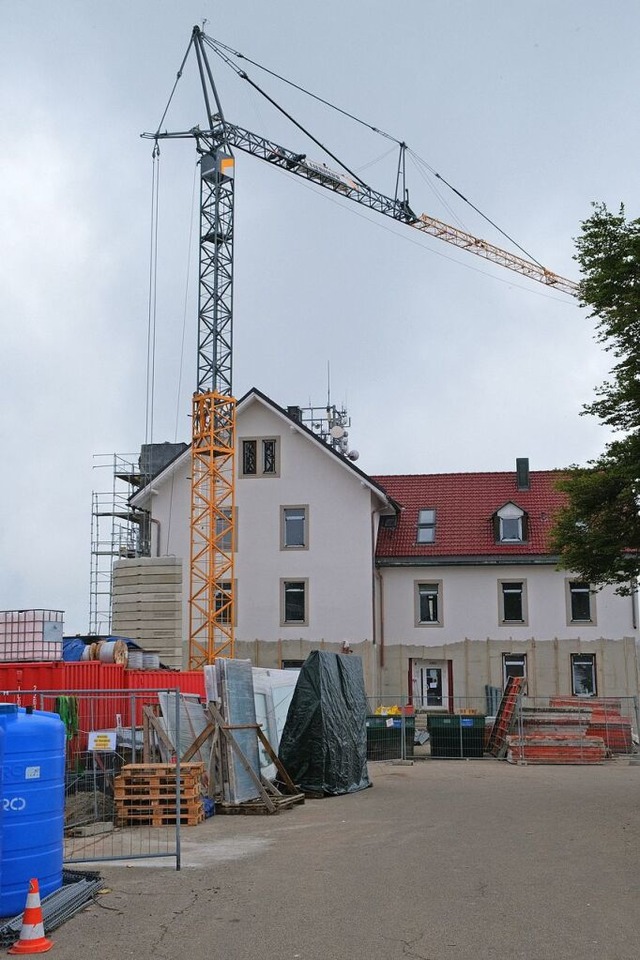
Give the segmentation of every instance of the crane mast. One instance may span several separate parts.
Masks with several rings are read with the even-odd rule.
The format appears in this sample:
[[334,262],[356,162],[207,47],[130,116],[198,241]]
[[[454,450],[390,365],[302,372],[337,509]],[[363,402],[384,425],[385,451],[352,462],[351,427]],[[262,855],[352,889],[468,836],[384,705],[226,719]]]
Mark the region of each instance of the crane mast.
[[189,666],[197,670],[221,656],[234,657],[235,592],[234,587],[236,405],[232,389],[233,251],[234,213],[234,157],[225,139],[222,109],[198,28],[194,26],[190,46],[194,46],[210,128],[207,134],[194,133],[200,158],[200,187],[197,387],[192,403],[189,642]]
[[[189,666],[196,670],[222,656],[234,657],[235,594],[234,569],[236,448],[236,404],[232,389],[233,273],[235,159],[231,148],[236,148],[390,218],[567,294],[578,295],[578,285],[532,261],[500,248],[426,214],[415,215],[405,196],[392,198],[374,190],[356,178],[336,170],[225,120],[203,43],[206,35],[195,25],[183,63],[194,46],[210,128],[195,127],[185,131],[142,134],[147,139],[195,139],[200,159],[200,207],[197,386],[192,405]],[[405,144],[400,144],[402,168]]]

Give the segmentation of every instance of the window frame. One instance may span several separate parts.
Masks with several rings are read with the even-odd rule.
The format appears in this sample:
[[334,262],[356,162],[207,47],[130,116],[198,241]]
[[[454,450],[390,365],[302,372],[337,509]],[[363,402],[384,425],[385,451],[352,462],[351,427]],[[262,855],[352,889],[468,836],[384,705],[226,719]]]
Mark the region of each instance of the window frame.
[[[308,578],[300,577],[288,577],[280,579],[280,627],[300,627],[309,625],[309,583]],[[287,584],[303,584],[304,618],[294,620],[290,619],[286,619],[287,605]]]
[[[436,508],[420,508],[417,515],[416,530],[416,545],[428,545],[436,542],[437,511]],[[432,514],[433,520],[427,521],[421,520],[422,514]],[[421,533],[432,533],[431,537],[427,539],[421,539]]]
[[[506,689],[508,678],[512,676],[522,676],[526,681],[527,677],[527,653],[519,653],[503,652],[502,657],[502,663],[503,685]],[[507,660],[510,659],[514,664],[518,661],[521,661],[523,670],[522,674],[507,674]]]
[[[224,540],[220,545],[221,550],[226,554],[237,553],[237,535],[238,527],[237,523],[238,517],[238,510],[237,506],[233,508],[233,523],[230,531],[228,531],[231,535],[231,543],[227,542],[225,545]],[[231,508],[224,508],[222,509],[228,519],[231,515]],[[220,518],[216,517],[215,522],[216,537],[218,530],[218,526],[220,522]]]
[[[420,628],[427,627],[425,628],[441,627],[444,625],[443,612],[443,580],[426,580],[422,579],[414,581],[414,625]],[[437,619],[432,621],[421,619],[421,587],[435,587]]]
[[[494,534],[495,543],[503,545],[517,545],[527,543],[529,537],[527,512],[511,501],[509,501],[497,510],[493,516]],[[505,522],[516,522],[518,526],[518,536],[505,536]]]
[[[583,624],[597,627],[596,595],[592,583],[575,578],[566,578],[565,583],[565,595],[567,622],[567,626]],[[578,592],[583,593],[587,592],[589,600],[589,618],[574,618],[573,595]],[[587,585],[588,591],[582,589],[579,591],[571,589],[580,585]]]
[[[229,619],[225,619],[218,621],[223,625],[228,627],[231,626],[237,627],[238,598],[237,587],[237,580],[235,577],[233,580],[225,581],[221,581],[221,583],[225,583],[229,585],[227,589],[231,593],[233,602],[233,620]],[[218,608],[216,605],[218,595],[217,592],[214,596],[214,608],[217,612]]]
[[[248,436],[240,437],[238,445],[240,452],[238,459],[238,474],[240,479],[256,479],[280,477],[280,461],[281,439],[279,435],[264,435],[262,436]],[[245,446],[248,442],[255,445],[255,472],[245,472]],[[274,443],[274,457],[275,469],[271,471],[265,471],[265,443]]]
[[[309,504],[287,504],[280,507],[280,549],[284,551],[303,551],[309,549]],[[303,544],[290,544],[286,543],[287,529],[286,511],[302,511],[303,517]]]
[[[572,695],[584,699],[588,699],[598,696],[597,671],[597,663],[596,654],[582,653],[570,653],[571,683]],[[577,693],[576,690],[574,667],[579,660],[590,661],[592,679],[593,683],[593,693]],[[587,665],[584,662],[581,666]]]
[[[499,579],[497,584],[498,594],[498,602],[499,626],[528,626],[528,598],[527,583],[526,579],[506,578],[508,579]],[[504,599],[505,589],[516,584],[520,584],[521,609],[522,619],[506,619]]]

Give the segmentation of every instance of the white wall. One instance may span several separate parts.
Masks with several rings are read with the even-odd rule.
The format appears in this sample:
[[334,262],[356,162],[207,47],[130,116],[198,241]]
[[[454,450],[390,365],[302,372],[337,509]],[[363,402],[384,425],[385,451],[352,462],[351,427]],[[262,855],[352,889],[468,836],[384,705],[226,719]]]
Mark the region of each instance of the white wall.
[[[348,640],[358,642],[372,639],[372,512],[374,505],[370,490],[350,468],[301,432],[258,403],[253,403],[239,419],[238,448],[244,437],[278,436],[280,443],[280,477],[239,478],[237,484],[238,524],[238,552],[236,556],[236,575],[238,583],[238,613],[237,636],[239,640],[263,639]],[[280,625],[280,580],[285,579],[308,579],[309,626]],[[308,505],[309,548],[302,550],[280,550],[280,508],[287,505]]]
[[[437,646],[467,638],[472,640],[503,639],[525,640],[532,637],[540,639],[559,638],[580,638],[589,640],[638,636],[638,631],[634,627],[632,598],[616,596],[610,587],[591,596],[596,615],[596,624],[567,622],[565,583],[571,577],[565,572],[556,570],[554,566],[513,565],[382,568],[384,600],[384,639],[386,644],[410,644]],[[526,582],[528,620],[523,626],[512,623],[501,625],[499,619],[498,584],[499,580],[520,580]],[[431,582],[442,581],[443,626],[415,625],[414,581]]]

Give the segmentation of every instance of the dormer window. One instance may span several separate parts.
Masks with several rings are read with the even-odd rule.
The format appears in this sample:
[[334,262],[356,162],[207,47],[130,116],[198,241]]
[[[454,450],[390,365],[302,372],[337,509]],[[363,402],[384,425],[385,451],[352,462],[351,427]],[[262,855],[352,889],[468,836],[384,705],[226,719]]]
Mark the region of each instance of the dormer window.
[[436,514],[435,509],[423,509],[418,512],[417,532],[416,541],[419,544],[426,544],[435,542]]
[[499,509],[494,516],[494,529],[496,541],[500,543],[521,543],[527,541],[527,516],[525,512],[513,503],[509,502]]

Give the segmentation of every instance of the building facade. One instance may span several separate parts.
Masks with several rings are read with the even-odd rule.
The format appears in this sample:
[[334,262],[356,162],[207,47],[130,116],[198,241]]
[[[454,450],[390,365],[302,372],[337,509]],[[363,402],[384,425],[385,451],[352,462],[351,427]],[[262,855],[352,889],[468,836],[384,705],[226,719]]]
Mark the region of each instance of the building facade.
[[[548,533],[561,500],[555,471],[530,471],[527,460],[519,459],[513,472],[370,477],[308,430],[292,411],[283,409],[255,389],[238,402],[235,541],[236,656],[250,658],[255,665],[276,667],[301,663],[312,649],[325,648],[361,655],[369,694],[387,698],[412,697],[417,706],[449,710],[457,697],[485,699],[488,687],[501,688],[509,675],[526,675],[531,695],[632,696],[638,693],[637,596],[619,597],[609,588],[600,591],[559,569],[548,550]],[[135,496],[135,505],[150,511],[153,555],[146,563],[151,589],[142,590],[140,563],[134,577],[125,559],[114,572],[113,630],[131,635],[133,631],[123,612],[161,601],[152,584],[161,582],[154,566],[171,560],[181,568],[164,599],[168,630],[178,624],[184,663],[188,644],[190,453],[187,449]],[[152,637],[139,638],[151,649]]]

